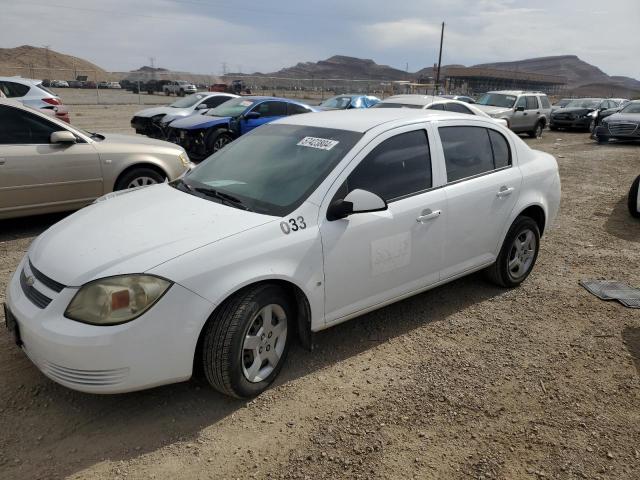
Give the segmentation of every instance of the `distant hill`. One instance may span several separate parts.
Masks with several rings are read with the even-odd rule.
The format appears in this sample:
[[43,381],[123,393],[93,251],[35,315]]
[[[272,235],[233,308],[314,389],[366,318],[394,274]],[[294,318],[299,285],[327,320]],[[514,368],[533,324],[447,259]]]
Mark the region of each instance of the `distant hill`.
[[67,80],[73,79],[78,75],[87,75],[90,80],[112,80],[109,72],[86,60],[73,56],[42,48],[25,45],[14,48],[0,48],[0,75],[10,76],[17,75],[28,77]]
[[598,68],[582,60],[578,57],[574,55],[564,55],[562,56],[554,56],[534,58],[517,61],[489,63],[474,65],[475,67],[486,68],[492,68],[506,70],[564,76],[567,80],[568,87],[575,87],[580,85],[609,83],[612,79],[608,75]]
[[327,59],[316,62],[305,62],[266,75],[272,76],[292,78],[326,78],[355,79],[388,80],[408,80],[413,79],[414,75],[405,71],[385,65],[380,65],[370,59],[362,59],[354,57],[336,55]]

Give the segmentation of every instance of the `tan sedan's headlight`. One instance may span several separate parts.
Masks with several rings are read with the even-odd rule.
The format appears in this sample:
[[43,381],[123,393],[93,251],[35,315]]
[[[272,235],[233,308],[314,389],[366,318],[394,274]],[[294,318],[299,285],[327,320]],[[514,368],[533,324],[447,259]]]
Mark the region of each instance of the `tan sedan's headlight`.
[[86,284],[80,288],[65,311],[65,317],[81,322],[96,325],[115,325],[130,321],[140,316],[155,304],[169,288],[173,284],[162,278],[143,274],[138,275],[127,275],[103,278]]
[[183,152],[179,154],[178,159],[184,168],[190,168],[191,163],[186,153],[184,152]]

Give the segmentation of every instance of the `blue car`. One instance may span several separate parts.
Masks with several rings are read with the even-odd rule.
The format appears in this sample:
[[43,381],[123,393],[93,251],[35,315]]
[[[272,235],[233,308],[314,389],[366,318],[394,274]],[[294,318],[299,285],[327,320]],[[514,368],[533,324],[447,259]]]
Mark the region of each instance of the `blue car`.
[[379,98],[373,96],[358,94],[346,94],[332,97],[320,104],[318,108],[321,110],[342,110],[358,108],[368,108],[380,102]]
[[282,98],[254,96],[246,96],[230,100],[208,111],[202,115],[197,115],[175,120],[169,124],[167,131],[167,140],[180,145],[186,150],[191,160],[200,161],[227,145],[235,139],[259,126],[289,115],[314,112],[314,108],[299,102]]

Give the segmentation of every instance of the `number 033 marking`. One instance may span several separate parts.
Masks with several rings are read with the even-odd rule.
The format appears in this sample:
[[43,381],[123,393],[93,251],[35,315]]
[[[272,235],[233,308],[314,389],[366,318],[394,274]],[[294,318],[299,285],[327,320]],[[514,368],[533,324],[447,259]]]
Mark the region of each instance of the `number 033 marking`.
[[291,232],[295,232],[306,228],[306,224],[302,216],[299,216],[295,218],[288,219],[288,221],[283,221],[280,223],[280,227],[283,233],[286,235],[290,234]]

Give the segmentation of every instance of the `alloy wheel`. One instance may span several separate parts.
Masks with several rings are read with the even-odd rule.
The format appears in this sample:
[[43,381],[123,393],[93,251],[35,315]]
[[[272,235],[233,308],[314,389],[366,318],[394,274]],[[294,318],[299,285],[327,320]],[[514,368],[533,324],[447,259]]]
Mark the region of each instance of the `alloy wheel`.
[[137,177],[132,180],[131,181],[127,186],[127,188],[134,188],[156,184],[158,183],[156,180],[150,177],[146,176],[140,176],[142,177]]
[[514,240],[510,252],[508,260],[508,267],[509,273],[514,280],[518,280],[527,274],[531,268],[533,263],[536,251],[536,236],[532,230],[526,229],[519,233]]
[[269,304],[262,308],[251,321],[243,342],[242,355],[242,368],[244,375],[249,382],[256,383],[264,380],[272,373],[280,361],[287,341],[287,319],[285,311],[279,304]]

